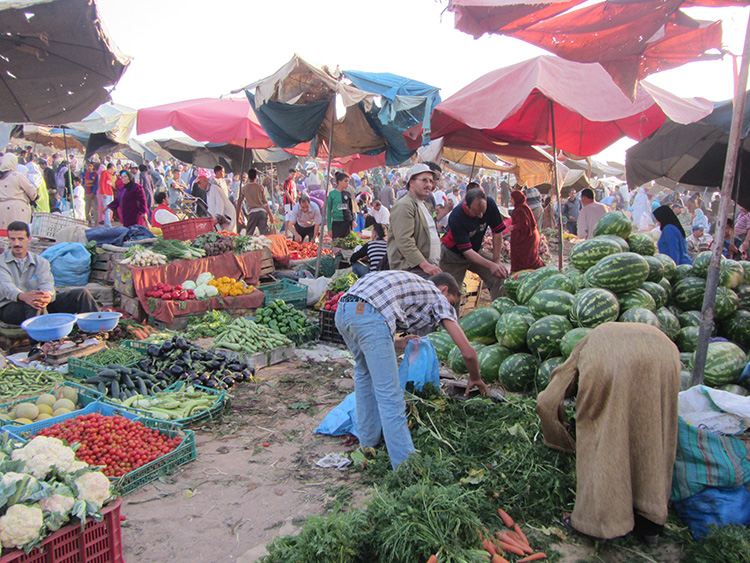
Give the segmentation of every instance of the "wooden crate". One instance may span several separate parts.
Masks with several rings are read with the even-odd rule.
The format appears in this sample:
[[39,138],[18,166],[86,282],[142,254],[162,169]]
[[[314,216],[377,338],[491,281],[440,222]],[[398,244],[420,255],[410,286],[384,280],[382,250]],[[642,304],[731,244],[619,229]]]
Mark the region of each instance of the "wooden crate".
[[272,254],[270,248],[265,248],[261,250],[261,270],[260,277],[267,277],[275,272],[275,268]]
[[462,315],[465,314],[474,309],[478,306],[480,296],[482,291],[483,283],[480,277],[476,274],[470,271],[467,271],[464,281],[465,291],[462,293],[460,301],[460,310]]
[[132,271],[128,265],[124,265],[119,262],[115,264],[114,275],[114,286],[117,291],[122,294],[129,297],[135,297],[136,293],[132,277]]
[[120,308],[136,320],[140,322],[146,319],[147,315],[138,298],[136,297],[131,297],[121,293],[119,294],[120,302]]

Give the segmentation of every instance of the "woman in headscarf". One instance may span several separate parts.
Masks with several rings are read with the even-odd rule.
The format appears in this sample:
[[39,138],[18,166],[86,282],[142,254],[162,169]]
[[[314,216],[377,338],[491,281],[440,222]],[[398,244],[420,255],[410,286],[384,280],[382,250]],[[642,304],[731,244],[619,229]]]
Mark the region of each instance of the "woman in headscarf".
[[37,191],[36,210],[39,212],[50,213],[50,199],[43,174],[40,167],[35,162],[31,161],[24,166],[28,172],[27,176],[29,180],[35,187]]
[[201,175],[196,179],[191,188],[191,195],[196,198],[195,209],[197,217],[204,217],[208,216],[207,199],[207,190],[209,182],[207,176]]
[[115,211],[119,210],[119,214],[123,227],[129,227],[135,225],[148,225],[147,216],[146,196],[144,191],[140,184],[136,183],[133,174],[124,169],[120,174],[123,185],[119,190],[114,200],[108,205],[108,209]]
[[31,223],[31,203],[37,199],[37,190],[25,175],[17,170],[18,164],[17,155],[10,153],[6,153],[0,162],[0,229],[5,229],[9,223],[18,220],[27,223]]
[[641,227],[642,221],[645,221],[645,225],[646,229],[651,223],[651,206],[648,195],[646,193],[645,188],[640,187],[633,201],[631,214],[633,223],[638,230]]
[[654,210],[654,215],[661,228],[661,234],[658,241],[657,246],[660,253],[665,254],[671,257],[677,265],[685,264],[692,265],[692,261],[688,255],[687,248],[686,234],[677,216],[669,206],[664,205],[659,207]]
[[709,224],[708,217],[704,213],[700,207],[696,207],[694,215],[692,225],[694,229],[697,226],[701,228],[705,232],[709,232]]
[[528,269],[536,269],[545,266],[539,255],[540,236],[534,214],[526,203],[526,197],[521,190],[515,190],[510,193],[514,206],[511,218],[510,236],[511,272],[516,272]]

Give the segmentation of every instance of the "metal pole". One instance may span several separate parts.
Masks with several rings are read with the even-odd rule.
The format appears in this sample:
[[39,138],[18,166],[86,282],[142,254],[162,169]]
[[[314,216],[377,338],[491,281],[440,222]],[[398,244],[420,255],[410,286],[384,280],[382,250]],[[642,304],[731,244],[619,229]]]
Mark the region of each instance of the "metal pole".
[[477,152],[474,152],[474,155],[471,169],[470,176],[470,182],[473,181],[473,177],[475,165],[476,160]]
[[[72,179],[71,164],[68,153],[67,140],[66,131],[65,127],[62,127],[64,139],[64,147],[66,158],[67,165],[68,185],[72,187]],[[71,209],[73,208],[72,191],[71,189],[70,198],[70,203]]]
[[557,199],[558,211],[558,231],[559,241],[558,264],[559,271],[563,269],[563,247],[564,241],[563,236],[562,207],[561,196],[557,171],[556,148],[556,136],[554,118],[554,102],[549,100],[550,117],[551,123],[552,145],[553,167],[553,181]]
[[713,247],[702,310],[698,341],[694,361],[694,368],[690,383],[691,386],[703,384],[704,372],[707,356],[707,351],[714,319],[716,293],[718,285],[721,253],[723,248],[721,242],[726,224],[727,215],[735,177],[735,170],[742,142],[741,131],[746,99],[746,92],[748,76],[748,66],[750,62],[750,19],[749,17],[746,34],[740,71],[740,75],[735,88],[733,104],[733,111],[722,183],[720,203],[715,233],[716,243]]
[[[237,198],[239,202],[239,194],[242,190],[242,175],[244,172],[244,166],[246,147],[247,143],[247,139],[244,139],[244,144],[241,159],[241,166],[239,176],[240,176],[238,184],[239,184],[239,188]],[[242,208],[238,208],[236,213],[237,215],[236,219],[238,223],[242,212]],[[250,235],[255,233],[245,233]]]
[[328,196],[330,188],[330,176],[332,161],[332,151],[333,133],[335,121],[335,93],[330,102],[331,119],[328,146],[328,154],[327,169],[325,177],[325,192],[324,209],[325,211],[324,216],[326,220],[322,221],[319,233],[318,245],[315,272],[316,279],[319,275],[322,252],[323,240],[328,217],[331,210],[327,210],[328,200]]

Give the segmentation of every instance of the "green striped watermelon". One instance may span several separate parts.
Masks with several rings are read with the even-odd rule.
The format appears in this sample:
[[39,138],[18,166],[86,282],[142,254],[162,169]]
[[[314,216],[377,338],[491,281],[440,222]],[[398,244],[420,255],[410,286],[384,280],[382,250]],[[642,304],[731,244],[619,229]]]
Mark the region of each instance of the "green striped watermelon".
[[665,307],[658,308],[655,313],[659,321],[661,330],[673,341],[678,337],[681,327],[678,319],[670,310]]
[[537,321],[529,327],[527,335],[527,346],[536,356],[543,360],[551,357],[560,355],[560,342],[563,336],[574,328],[566,317],[559,315],[549,315]]
[[694,352],[697,346],[699,330],[699,326],[687,326],[682,328],[677,338],[676,343],[681,353],[682,352]]
[[743,268],[744,272],[744,276],[743,280],[742,285],[750,284],[750,261],[745,260],[741,260],[739,261]]
[[594,329],[590,328],[581,327],[575,328],[567,332],[562,338],[560,344],[560,349],[563,357],[568,358],[576,344],[584,337]]
[[624,213],[620,211],[610,211],[603,216],[597,223],[594,230],[594,236],[605,235],[614,235],[626,239],[630,236],[633,228],[633,224],[630,218]]
[[572,294],[574,294],[577,288],[570,278],[563,274],[556,274],[544,280],[537,290],[537,292],[547,290],[557,290],[566,292]]
[[565,362],[565,358],[558,356],[557,357],[553,357],[546,360],[541,364],[538,370],[536,380],[536,388],[537,392],[540,392],[548,386],[553,371]]
[[624,238],[614,235],[600,235],[593,237],[597,240],[608,240],[617,243],[620,248],[620,252],[629,252],[629,247],[627,242]]
[[450,351],[456,346],[454,341],[448,333],[444,331],[434,332],[429,335],[429,338],[434,347],[439,361],[443,363],[447,363]]
[[673,302],[682,310],[691,310],[702,309],[703,301],[706,287],[706,283],[705,279],[697,277],[689,277],[680,281],[673,287],[672,298]]
[[517,305],[517,303],[508,297],[499,297],[492,302],[491,306],[501,314],[507,311],[509,308]]
[[[462,355],[457,345],[452,348],[452,349],[448,357],[448,365],[452,371],[457,374],[464,374],[469,372],[466,366]],[[486,345],[472,341],[471,345],[477,352],[477,353],[487,346]]]
[[742,396],[748,396],[748,390],[741,386],[736,384],[726,384],[718,387],[718,389]]
[[684,370],[692,372],[693,370],[694,356],[694,352],[680,352],[680,361]]
[[573,283],[576,289],[582,289],[584,286],[584,277],[582,272],[572,265],[568,265],[563,268],[562,273],[570,279]]
[[657,307],[657,304],[653,296],[647,291],[641,288],[637,288],[629,291],[620,293],[617,295],[620,305],[620,309],[623,311],[634,308],[645,308],[651,311],[656,311]]
[[459,325],[471,342],[477,342],[485,344],[492,344],[496,342],[495,329],[497,322],[501,315],[497,310],[491,307],[483,307],[467,313],[459,322]]
[[738,298],[738,308],[745,310],[750,310],[750,285],[741,285],[735,289],[735,293],[737,294]]
[[747,363],[747,357],[740,347],[733,343],[729,342],[711,342],[708,346],[707,356],[704,374],[704,381],[707,385],[716,386],[723,385],[736,382]]
[[655,256],[644,256],[649,266],[649,273],[646,281],[657,282],[664,277],[664,268],[663,264],[661,260]]
[[672,285],[670,281],[665,277],[657,283],[665,290],[667,296],[667,300],[668,302],[671,297],[672,291]]
[[515,313],[507,312],[500,317],[496,324],[495,333],[498,344],[500,344],[512,350],[516,350],[521,348],[525,345],[527,333],[530,324],[524,316]]
[[[693,260],[692,270],[694,276],[706,278],[712,255],[712,251],[704,251],[697,254]],[[726,260],[726,258],[720,255],[720,264]]]
[[730,289],[726,287],[718,286],[715,301],[715,320],[721,320],[727,318],[737,310],[739,302],[737,295]]
[[581,271],[585,271],[597,264],[604,257],[621,252],[620,246],[614,241],[598,238],[594,239],[581,241],[575,244],[571,250],[569,259],[572,265]]
[[641,323],[650,325],[661,329],[659,320],[655,313],[647,309],[636,307],[623,312],[618,320],[620,322]]
[[687,370],[683,369],[680,374],[680,391],[685,391],[687,390],[692,386],[690,385],[692,376],[692,372]]
[[701,311],[693,310],[688,311],[684,311],[677,314],[678,320],[682,328],[689,326],[699,326],[701,321]]
[[545,266],[534,271],[523,278],[517,292],[517,301],[522,304],[526,304],[531,298],[543,281],[559,273],[558,268],[551,266]]
[[738,344],[742,347],[746,349],[750,348],[750,311],[738,310],[732,315],[722,321],[720,328],[720,334]]
[[513,354],[511,350],[499,344],[494,344],[478,350],[478,357],[480,374],[485,383],[491,383],[497,381],[499,376],[499,370],[500,366],[505,359]]
[[654,255],[654,256],[661,261],[664,269],[663,277],[671,282],[676,274],[676,264],[673,259],[669,256],[665,254],[658,253]]
[[529,308],[536,319],[539,319],[548,315],[561,315],[567,318],[569,316],[574,300],[574,296],[570,293],[558,290],[549,289],[537,291],[528,303]]
[[521,392],[527,390],[534,384],[539,364],[535,357],[527,353],[516,353],[504,360],[500,367],[499,374],[499,380],[502,386],[509,391],[516,392]]
[[575,296],[573,307],[570,316],[571,320],[576,326],[594,328],[606,322],[615,321],[619,315],[619,303],[616,296],[608,290],[596,288],[588,288],[579,291]]
[[633,233],[627,238],[630,251],[644,256],[651,255],[655,255],[657,250],[656,243],[652,237],[644,233]]
[[719,285],[725,287],[732,289],[737,287],[743,283],[744,279],[744,270],[742,265],[738,261],[728,259],[721,262],[720,264]]
[[523,278],[528,275],[533,271],[531,270],[525,270],[513,274],[506,279],[504,283],[504,288],[508,296],[509,297],[514,300],[517,300],[517,291]]
[[674,284],[683,279],[690,277],[696,277],[693,272],[693,268],[691,265],[683,264],[676,267],[675,274],[672,280],[669,280]]
[[528,306],[524,305],[519,305],[510,308],[506,310],[506,313],[513,313],[518,314],[524,317],[527,321],[529,325],[533,323],[536,319]]
[[585,273],[585,281],[592,287],[607,289],[616,293],[626,291],[637,288],[645,281],[649,273],[649,266],[642,255],[632,253],[620,253],[603,258]]
[[664,307],[668,303],[669,297],[669,293],[661,284],[648,281],[645,281],[639,288],[648,292],[654,300],[656,304],[656,308]]

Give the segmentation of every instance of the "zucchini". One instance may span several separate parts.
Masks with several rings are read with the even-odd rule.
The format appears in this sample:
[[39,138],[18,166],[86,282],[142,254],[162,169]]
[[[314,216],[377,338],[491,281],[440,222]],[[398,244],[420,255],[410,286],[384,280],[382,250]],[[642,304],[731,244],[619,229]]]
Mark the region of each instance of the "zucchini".
[[121,379],[121,383],[123,383],[129,390],[133,390],[135,389],[135,385],[132,380],[130,376],[127,374],[123,374]]
[[118,381],[111,381],[110,385],[111,395],[112,398],[120,398],[120,386]]
[[119,380],[120,374],[116,371],[107,368],[97,371],[97,376],[104,379],[112,381],[113,380]]

